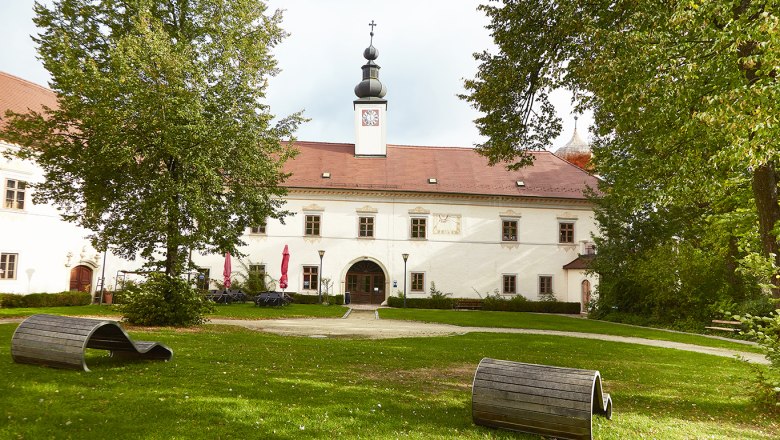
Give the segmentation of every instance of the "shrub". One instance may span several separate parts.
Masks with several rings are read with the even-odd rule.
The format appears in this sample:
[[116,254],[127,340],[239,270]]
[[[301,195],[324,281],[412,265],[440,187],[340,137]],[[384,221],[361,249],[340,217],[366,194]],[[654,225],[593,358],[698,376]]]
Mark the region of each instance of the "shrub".
[[[452,309],[456,300],[452,298],[443,298],[439,299],[425,298],[406,298],[406,308],[435,309]],[[388,300],[388,306],[400,308],[403,307],[403,297],[390,297]]]
[[28,307],[32,308],[88,305],[92,302],[92,297],[90,293],[73,291],[67,291],[59,293],[34,293],[25,295],[13,294],[3,294],[0,298],[0,305],[4,308],[11,308]]
[[120,307],[126,321],[134,324],[160,326],[160,325],[189,326],[205,323],[205,314],[215,311],[213,303],[207,300],[185,280],[178,278],[173,278],[160,273],[151,273],[146,282],[136,286],[131,286],[125,290],[124,303]]
[[[293,302],[297,304],[318,304],[318,295],[312,295],[296,293],[288,293],[293,298]],[[344,295],[328,295],[329,304],[334,305],[344,305]]]
[[767,375],[759,374],[758,379],[766,394],[773,396],[775,405],[780,406],[780,364],[780,309],[776,309],[766,316],[742,315],[733,315],[733,318],[743,323],[746,329],[742,334],[747,336],[761,345],[765,352],[767,358],[770,362],[770,368],[771,374]]

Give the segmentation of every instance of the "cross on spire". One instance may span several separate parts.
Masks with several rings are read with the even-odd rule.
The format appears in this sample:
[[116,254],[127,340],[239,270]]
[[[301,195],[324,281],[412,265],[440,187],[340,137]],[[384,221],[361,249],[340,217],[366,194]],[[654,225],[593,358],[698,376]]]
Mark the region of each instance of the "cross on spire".
[[374,27],[378,25],[376,24],[373,19],[370,24],[369,22],[369,26],[371,27],[370,35],[371,39],[370,43],[371,45],[373,41],[374,31]]

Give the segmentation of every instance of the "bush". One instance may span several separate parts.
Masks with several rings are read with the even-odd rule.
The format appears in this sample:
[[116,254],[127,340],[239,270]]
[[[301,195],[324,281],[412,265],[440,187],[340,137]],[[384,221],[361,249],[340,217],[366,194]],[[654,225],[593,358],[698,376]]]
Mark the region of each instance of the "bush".
[[[292,297],[294,303],[299,304],[318,304],[318,295],[312,295],[296,293],[289,293],[288,295]],[[329,304],[336,305],[344,305],[344,295],[328,295]]]
[[163,325],[182,326],[200,325],[206,321],[205,314],[215,311],[213,303],[207,300],[184,279],[169,277],[161,273],[151,273],[145,283],[127,288],[123,299],[124,303],[119,307],[126,321],[134,324],[159,326]]
[[7,308],[29,307],[31,308],[90,305],[92,298],[91,293],[72,291],[66,291],[59,293],[34,293],[25,295],[13,294],[3,294],[0,297],[0,307]]
[[764,350],[766,356],[770,363],[770,375],[759,374],[759,381],[765,391],[765,395],[773,396],[773,403],[780,407],[780,309],[776,309],[766,316],[743,315],[733,315],[733,319],[740,321],[745,326],[746,330],[742,334],[757,342]]
[[[452,298],[406,298],[406,308],[433,309],[452,309],[456,300]],[[388,305],[392,307],[402,308],[404,302],[402,297],[390,297],[388,300]]]

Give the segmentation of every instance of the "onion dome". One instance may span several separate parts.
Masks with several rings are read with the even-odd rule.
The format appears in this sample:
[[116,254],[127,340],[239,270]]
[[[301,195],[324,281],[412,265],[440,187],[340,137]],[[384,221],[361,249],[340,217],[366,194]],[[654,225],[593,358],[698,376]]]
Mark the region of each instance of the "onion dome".
[[577,125],[577,117],[575,117],[575,127],[572,138],[563,146],[555,151],[555,155],[564,158],[569,155],[576,154],[591,154],[591,150],[589,144],[578,134]]
[[370,33],[371,38],[370,45],[364,50],[363,55],[367,62],[362,67],[362,80],[354,89],[355,94],[358,98],[370,100],[373,99],[381,99],[386,95],[387,91],[386,87],[378,80],[378,73],[380,68],[374,61],[378,56],[378,51],[373,45],[373,35],[374,37],[373,27],[377,25],[372,21],[370,25],[372,29]]

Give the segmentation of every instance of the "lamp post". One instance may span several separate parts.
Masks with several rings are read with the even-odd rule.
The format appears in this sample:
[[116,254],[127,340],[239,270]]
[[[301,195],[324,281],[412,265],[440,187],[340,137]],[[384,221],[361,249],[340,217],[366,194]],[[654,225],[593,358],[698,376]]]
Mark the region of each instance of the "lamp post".
[[321,305],[322,301],[321,297],[322,277],[322,273],[323,259],[325,252],[325,250],[319,250],[318,253],[319,253],[320,261],[320,266],[318,276],[318,301]]
[[403,303],[403,307],[406,308],[406,304],[407,284],[407,262],[409,255],[408,253],[403,253],[402,257],[404,261],[404,292]]

